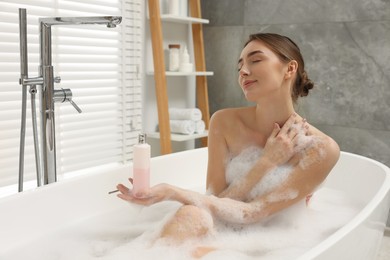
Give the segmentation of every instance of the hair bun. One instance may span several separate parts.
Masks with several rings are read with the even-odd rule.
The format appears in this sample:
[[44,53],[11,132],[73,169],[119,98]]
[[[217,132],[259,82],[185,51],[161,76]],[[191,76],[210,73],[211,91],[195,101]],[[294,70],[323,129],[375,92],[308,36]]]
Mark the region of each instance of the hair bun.
[[301,82],[300,80],[301,85],[299,89],[301,89],[299,96],[303,97],[308,95],[309,94],[309,90],[313,88],[314,87],[314,83],[308,77],[306,71],[303,71],[302,75],[301,76]]

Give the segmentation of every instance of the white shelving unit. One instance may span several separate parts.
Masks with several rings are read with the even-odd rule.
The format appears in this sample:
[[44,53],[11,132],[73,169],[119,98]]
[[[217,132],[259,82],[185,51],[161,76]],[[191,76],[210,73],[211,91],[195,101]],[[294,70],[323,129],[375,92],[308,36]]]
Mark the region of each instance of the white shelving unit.
[[[172,153],[171,141],[180,142],[187,142],[192,141],[193,145],[195,139],[202,138],[202,146],[207,145],[208,128],[210,115],[209,111],[207,91],[207,82],[206,77],[215,74],[212,72],[206,71],[205,66],[202,24],[208,24],[209,20],[200,18],[200,0],[188,0],[189,9],[191,13],[190,16],[182,16],[165,14],[161,14],[160,10],[160,0],[148,0],[148,6],[149,14],[147,18],[149,24],[150,44],[151,48],[146,51],[150,58],[146,63],[153,64],[153,67],[150,66],[146,68],[146,83],[148,92],[153,92],[152,85],[155,86],[155,93],[147,95],[147,98],[151,104],[153,96],[156,103],[148,105],[149,109],[145,114],[149,123],[145,128],[148,138],[154,139],[158,139],[160,143],[161,154]],[[180,107],[185,108],[198,107],[202,112],[203,120],[205,121],[206,131],[201,134],[186,135],[170,133],[169,118],[168,107]],[[191,61],[194,65],[195,70],[192,72],[176,72],[166,71],[167,59],[167,47],[169,43],[179,43],[185,45],[190,53]],[[156,127],[157,123],[160,132],[156,132]],[[155,107],[158,113],[152,113]],[[197,99],[197,105],[194,104]],[[173,100],[169,99],[173,96]]]

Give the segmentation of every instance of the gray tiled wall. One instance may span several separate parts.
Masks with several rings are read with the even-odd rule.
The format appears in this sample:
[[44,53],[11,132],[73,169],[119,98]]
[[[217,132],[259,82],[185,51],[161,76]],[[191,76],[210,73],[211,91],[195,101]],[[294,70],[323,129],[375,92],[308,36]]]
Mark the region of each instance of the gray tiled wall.
[[342,150],[359,154],[372,158],[390,166],[390,0],[331,0],[323,1],[301,0],[202,0],[202,16],[210,20],[210,24],[204,26],[205,53],[208,70],[214,71],[215,76],[208,78],[210,106],[211,113],[222,108],[250,105],[245,100],[237,83],[236,63],[243,44],[250,33],[259,32],[273,32],[287,35],[297,42],[302,51],[310,78],[317,84],[308,97],[300,100],[297,109],[311,123],[334,138],[339,144]]

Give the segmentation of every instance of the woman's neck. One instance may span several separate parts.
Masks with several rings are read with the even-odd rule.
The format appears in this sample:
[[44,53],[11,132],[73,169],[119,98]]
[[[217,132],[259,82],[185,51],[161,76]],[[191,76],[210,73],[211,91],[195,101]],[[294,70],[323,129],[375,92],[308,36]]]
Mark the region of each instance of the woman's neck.
[[295,111],[291,100],[280,102],[274,102],[267,100],[266,102],[262,102],[257,104],[255,110],[255,121],[256,127],[262,134],[268,138],[272,131],[274,126],[274,123],[278,123],[281,128],[287,120]]

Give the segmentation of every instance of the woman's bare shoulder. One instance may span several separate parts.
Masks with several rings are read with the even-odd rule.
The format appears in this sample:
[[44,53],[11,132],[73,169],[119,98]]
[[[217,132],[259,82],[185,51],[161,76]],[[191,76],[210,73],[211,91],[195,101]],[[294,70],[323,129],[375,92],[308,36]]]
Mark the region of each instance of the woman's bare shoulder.
[[217,117],[226,117],[226,116],[230,117],[235,116],[239,116],[245,111],[251,109],[250,107],[244,107],[240,108],[225,108],[217,111],[213,114],[212,118]]
[[215,128],[219,130],[221,130],[226,129],[230,125],[237,123],[239,119],[239,113],[237,108],[229,108],[225,109],[222,109],[217,111],[212,115],[210,123],[210,130],[214,129]]
[[336,141],[331,137],[321,131],[313,126],[310,126],[310,129],[309,134],[313,136],[314,137],[316,141],[312,147],[311,148],[312,152],[316,155],[321,163],[326,165],[331,168],[336,164],[339,158],[340,154],[340,148]]
[[243,107],[241,108],[228,108],[219,110],[214,113],[211,118],[211,121],[217,122],[219,124],[227,123],[228,124],[236,123],[243,120],[243,118],[254,108],[248,107]]

